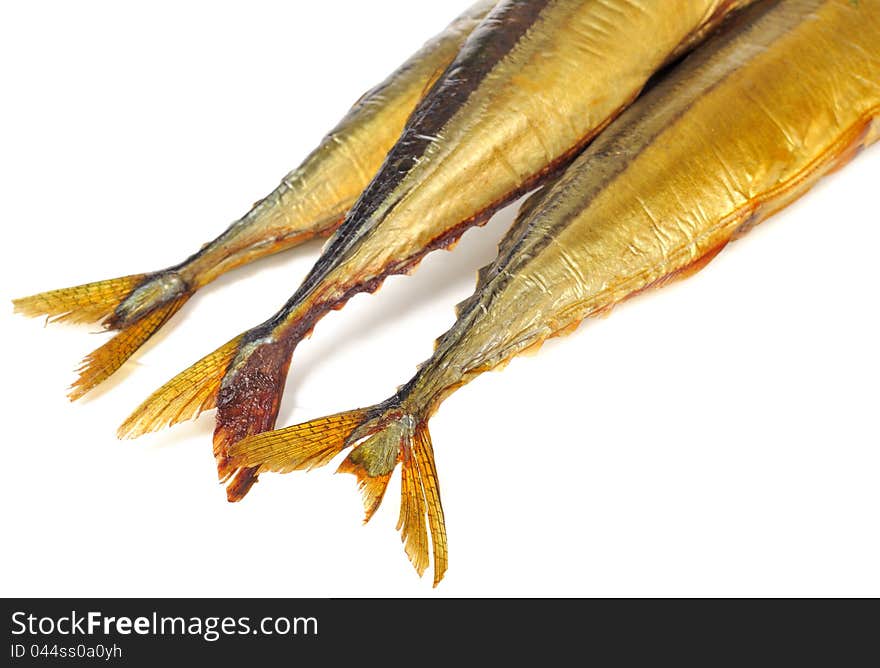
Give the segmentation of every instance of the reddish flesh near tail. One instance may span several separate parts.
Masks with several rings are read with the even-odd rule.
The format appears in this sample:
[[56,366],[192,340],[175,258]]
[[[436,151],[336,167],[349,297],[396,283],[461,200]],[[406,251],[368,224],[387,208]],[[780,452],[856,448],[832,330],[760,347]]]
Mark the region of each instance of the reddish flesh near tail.
[[283,387],[292,356],[292,348],[286,340],[278,342],[263,344],[255,350],[235,373],[234,382],[222,386],[218,394],[217,407],[217,423],[214,434],[214,451],[218,466],[218,472],[223,480],[231,473],[226,456],[228,445],[249,435],[272,429],[279,411]]

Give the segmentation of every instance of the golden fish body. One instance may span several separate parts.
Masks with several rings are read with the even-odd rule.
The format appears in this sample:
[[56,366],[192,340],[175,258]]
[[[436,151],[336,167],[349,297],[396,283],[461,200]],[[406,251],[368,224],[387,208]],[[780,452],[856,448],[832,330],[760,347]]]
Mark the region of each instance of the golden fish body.
[[[746,0],[693,0],[670,2],[621,0],[502,0],[469,36],[455,60],[418,105],[380,170],[350,211],[295,294],[273,317],[223,346],[170,381],[146,400],[120,428],[121,435],[135,436],[187,418],[208,407],[218,407],[214,446],[221,479],[236,473],[226,463],[226,450],[233,441],[274,427],[292,351],[324,314],[343,305],[355,293],[376,290],[386,276],[411,270],[427,252],[451,245],[468,227],[486,220],[496,209],[529,190],[568,161],[638,94],[653,73]],[[253,472],[244,472],[229,498],[238,499],[254,481]]]
[[547,191],[536,195],[503,243],[498,260],[483,272],[476,294],[460,307],[461,317],[418,378],[419,397],[440,396],[470,378],[648,288],[700,268],[732,239],[805,192],[818,178],[850,158],[861,147],[877,139],[880,108],[880,3],[842,0],[790,0],[758,6],[733,20],[737,27],[703,47],[616,121]]
[[[721,0],[653,1],[536,0],[512,2],[501,2],[468,39],[458,57],[420,105],[385,164],[327,248],[328,263],[319,263],[277,320],[278,328],[299,327],[319,303],[337,303],[358,286],[407,269],[428,251],[454,241],[469,225],[479,221],[535,185],[540,178],[568,160],[626,106],[663,64],[698,40],[730,10],[747,3]],[[509,44],[499,45],[498,24]]]
[[324,464],[348,446],[353,448],[339,469],[358,476],[368,517],[376,510],[396,464],[402,464],[402,498],[399,524],[410,560],[421,574],[433,552],[435,585],[443,575],[448,559],[442,506],[427,421],[444,397],[476,376],[640,292],[700,269],[728,242],[806,191],[818,178],[849,160],[861,147],[880,138],[880,1],[789,0],[762,2],[745,11],[621,115],[558,179],[527,201],[493,263],[480,272],[476,293],[459,306],[457,323],[439,340],[434,354],[396,395],[377,405],[246,438],[229,448],[230,463],[263,472],[303,470]]
[[204,285],[231,268],[300,243],[305,239],[327,234],[335,230],[355,201],[379,169],[388,152],[399,138],[407,120],[421,98],[454,59],[465,40],[495,4],[495,0],[480,0],[434,37],[382,82],[364,94],[346,115],[299,167],[285,176],[278,188],[256,205],[253,210],[185,264],[180,273],[195,287]]
[[186,302],[194,292],[233,268],[332,232],[378,169],[389,149],[393,146],[418,101],[455,57],[466,38],[496,2],[480,0],[428,43],[385,80],[365,94],[299,167],[288,174],[278,187],[220,235],[181,263],[156,272],[139,274],[41,293],[14,301],[17,313],[75,322],[102,322],[105,328],[120,332],[85,359],[69,396],[75,400],[110,376]]

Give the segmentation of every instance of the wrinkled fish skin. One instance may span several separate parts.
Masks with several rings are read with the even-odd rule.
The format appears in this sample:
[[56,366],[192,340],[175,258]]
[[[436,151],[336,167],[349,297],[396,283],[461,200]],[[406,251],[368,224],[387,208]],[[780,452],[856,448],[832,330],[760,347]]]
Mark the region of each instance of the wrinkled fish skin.
[[446,396],[481,373],[501,366],[515,356],[642,291],[699,270],[731,240],[803,194],[823,175],[846,163],[864,146],[880,138],[880,2],[840,0],[770,0],[746,10],[628,109],[558,178],[526,202],[493,263],[481,271],[474,296],[459,305],[457,323],[438,340],[434,354],[394,396],[375,406],[341,413],[238,441],[228,452],[233,465],[282,473],[319,467],[346,448],[353,448],[338,470],[355,473],[362,490],[368,519],[376,511],[397,462],[402,468],[400,528],[408,555],[420,574],[427,568],[430,533],[436,585],[449,563],[443,513],[427,421]]
[[299,167],[285,176],[278,188],[255,206],[252,211],[182,265],[181,270],[193,285],[203,285],[233,267],[286,248],[307,238],[330,233],[336,228],[359,195],[379,169],[387,153],[399,137],[408,117],[434,81],[453,60],[467,37],[495,4],[495,0],[480,0],[428,42],[385,80],[364,94],[346,115]]
[[729,241],[805,192],[818,178],[851,158],[860,147],[878,139],[880,104],[880,3],[842,0],[789,0],[762,4],[733,20],[734,26],[700,50],[615,122],[546,192],[537,194],[501,245],[497,261],[482,271],[475,295],[460,306],[457,324],[439,340],[436,352],[411,384],[410,391],[420,401],[437,402],[452,388],[641,291],[702,267]]
[[308,313],[321,310],[319,304],[333,304],[389,274],[408,270],[424,253],[451,243],[471,224],[485,220],[493,212],[531,188],[545,175],[569,159],[636,95],[654,72],[732,9],[746,3],[714,0],[676,2],[672,12],[668,3],[565,0],[500,1],[468,39],[458,57],[417,108],[380,172],[366,189],[294,296],[268,324],[280,335],[286,327],[301,329]]
[[85,359],[68,396],[77,399],[109,377],[181,308],[195,291],[233,268],[332,232],[379,168],[388,150],[393,146],[418,101],[456,56],[466,37],[494,5],[494,1],[480,0],[376,87],[365,94],[299,167],[287,175],[278,187],[220,235],[183,262],[160,271],[123,277],[41,293],[13,301],[17,313],[73,322],[101,322],[105,329],[120,332]]
[[[274,426],[292,351],[324,314],[343,305],[355,293],[376,290],[387,275],[409,271],[429,251],[451,245],[468,226],[484,222],[496,209],[529,190],[568,161],[638,94],[652,74],[740,3],[723,0],[691,0],[675,3],[676,11],[669,11],[669,2],[623,0],[502,0],[468,38],[457,57],[419,104],[376,177],[359,198],[296,293],[277,314],[187,370],[151,396],[121,427],[120,434],[131,437],[179,421],[215,404],[218,409],[214,446],[221,480],[232,474],[226,462],[226,450],[231,443]],[[229,496],[239,498],[253,481],[253,474],[243,473],[239,490]],[[216,371],[229,362],[221,379]]]

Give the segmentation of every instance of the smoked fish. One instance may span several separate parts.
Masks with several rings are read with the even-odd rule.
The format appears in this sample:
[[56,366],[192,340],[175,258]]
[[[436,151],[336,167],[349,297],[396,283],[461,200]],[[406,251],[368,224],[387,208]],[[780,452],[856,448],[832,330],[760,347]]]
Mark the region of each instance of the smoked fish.
[[495,0],[480,0],[432,39],[385,80],[362,96],[346,115],[299,167],[284,177],[279,186],[221,234],[183,262],[163,270],[54,290],[14,300],[15,311],[28,316],[47,316],[50,320],[83,323],[100,322],[105,329],[119,332],[112,339],[86,357],[79,369],[79,376],[70,389],[69,396],[74,401],[108,378],[202,287],[233,268],[331,233],[380,167],[386,155],[400,135],[407,119],[420,99],[453,60],[464,41],[495,4]]
[[[632,101],[658,69],[699,40],[731,10],[748,2],[724,0],[651,1],[615,0],[501,0],[469,36],[455,60],[419,104],[378,174],[365,190],[293,297],[271,318],[232,340],[177,376],[149,397],[118,430],[121,437],[134,437],[189,418],[208,408],[218,407],[213,449],[222,481],[234,473],[225,456],[230,443],[274,427],[293,350],[325,313],[341,307],[353,294],[376,291],[386,276],[409,272],[431,250],[450,247],[468,227],[485,222],[496,210],[532,189],[572,159],[607,123]],[[238,499],[254,481],[254,471],[239,471],[228,493],[230,500]]]
[[447,569],[447,542],[428,419],[447,396],[485,371],[500,367],[516,356],[639,293],[689,275],[703,267],[731,241],[806,192],[819,178],[843,165],[880,136],[880,3],[876,0],[768,0],[743,11],[619,117],[560,177],[526,202],[493,263],[480,271],[475,293],[458,306],[456,323],[438,340],[434,354],[394,396],[377,405],[246,438],[230,447],[230,465],[284,473],[324,465],[346,448],[353,448],[338,470],[355,474],[363,491],[367,520],[379,505],[394,468],[402,463],[402,495],[399,524],[406,552],[420,575],[429,564],[428,531],[432,545],[435,586]]

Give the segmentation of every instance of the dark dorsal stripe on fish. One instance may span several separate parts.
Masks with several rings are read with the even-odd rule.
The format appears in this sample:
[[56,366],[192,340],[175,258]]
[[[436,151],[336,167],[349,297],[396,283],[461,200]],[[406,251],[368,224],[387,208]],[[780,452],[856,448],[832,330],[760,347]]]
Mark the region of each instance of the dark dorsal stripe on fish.
[[271,323],[280,322],[284,317],[284,311],[297,305],[345,256],[371,229],[363,221],[375,215],[376,209],[394,206],[388,200],[408,172],[417,164],[448,122],[459,112],[489,73],[510,54],[532,26],[539,21],[543,10],[551,4],[551,0],[502,0],[468,38],[458,56],[415,109],[399,141],[390,152],[378,174],[359,199],[299,288]]
[[[468,228],[483,223],[495,210],[545,181],[566,164],[637,96],[650,77],[669,60],[697,43],[720,18],[724,10],[752,0],[690,0],[676,4],[672,13],[665,2],[624,0],[503,0],[489,12],[407,122],[390,154],[300,288],[276,315],[194,366],[202,385],[185,382],[188,370],[155,392],[123,426],[124,433],[143,433],[180,420],[180,415],[217,407],[214,445],[221,477],[231,473],[226,452],[232,443],[273,423],[285,380],[280,370],[322,316],[343,305],[355,294],[375,291],[388,276],[407,272],[432,250],[448,247]],[[233,484],[234,498],[240,498],[244,490]],[[183,413],[169,402],[183,402]]]
[[[681,119],[696,101],[724,83],[743,66],[743,47],[750,44],[752,57],[759,56],[778,39],[804,20],[802,12],[786,12],[780,0],[769,0],[743,10],[731,18],[709,46],[696,51],[642,97],[638,105],[624,112],[563,175],[534,196],[498,249],[500,253],[493,263],[480,271],[474,294],[459,304],[457,310],[462,319],[481,302],[491,298],[491,292],[503,289],[507,278],[519,272],[553,243],[560,231],[570,225],[583,212],[583,202],[590,198],[587,193],[600,194],[616,179],[623,175],[645,148],[651,146],[663,132]],[[555,224],[536,235],[534,229],[549,217],[541,215],[542,208],[555,207],[566,199],[572,208],[565,215],[553,217]],[[438,339],[438,348],[443,348],[456,334],[457,326]],[[556,198],[542,197],[550,188],[555,190]],[[564,197],[562,193],[579,191],[580,197]],[[825,0],[815,0],[817,9]],[[712,69],[704,69],[710,60]],[[495,280],[499,282],[486,290]],[[688,86],[680,85],[686,79]]]
[[[68,397],[77,399],[111,376],[185,304],[195,292],[234,268],[299,245],[313,238],[327,236],[336,228],[382,164],[422,96],[458,54],[467,37],[497,3],[493,0],[479,0],[418,50],[383,81],[366,92],[296,168],[288,173],[277,187],[211,241],[179,263],[154,271],[43,292],[13,301],[17,313],[71,322],[100,322],[103,328],[117,333],[84,359]],[[301,98],[307,99],[311,91],[298,89]]]
[[[799,198],[822,177],[851,159],[861,146],[880,141],[880,2],[861,0],[768,0],[724,32],[642,98],[542,194],[528,201],[492,269],[482,273],[478,296],[460,314],[449,335],[411,381],[386,401],[240,440],[225,451],[231,467],[284,473],[322,466],[350,448],[338,471],[354,474],[363,493],[367,519],[376,511],[396,466],[401,466],[401,504],[398,524],[407,554],[420,575],[433,557],[435,585],[448,567],[448,553],[443,510],[428,421],[446,397],[484,372],[502,367],[517,354],[536,349],[550,337],[572,331],[582,320],[607,311],[635,295],[699,271],[735,236]],[[713,363],[712,355],[677,357],[667,373],[697,376]],[[612,399],[637,405],[663,386],[663,376],[641,379],[627,396]],[[697,7],[696,0],[677,3],[645,3],[622,0],[613,6],[636,10],[674,6],[681,11]],[[527,464],[552,460],[554,443],[538,442],[521,459]],[[515,558],[516,540],[498,548],[500,558]],[[589,432],[589,419],[574,420],[575,435]],[[718,341],[714,354],[723,355],[732,342]],[[583,5],[604,8],[612,3],[607,0]],[[481,443],[498,449],[493,439]]]

